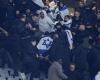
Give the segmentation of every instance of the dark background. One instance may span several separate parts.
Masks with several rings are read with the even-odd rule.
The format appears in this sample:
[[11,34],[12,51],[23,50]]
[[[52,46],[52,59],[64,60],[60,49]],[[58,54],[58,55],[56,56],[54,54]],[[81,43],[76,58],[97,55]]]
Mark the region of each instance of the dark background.
[[[65,3],[68,3],[66,4],[70,7],[77,7],[78,6],[78,2],[83,0],[59,0],[62,1]],[[98,4],[96,4],[99,10],[100,8],[100,0],[87,0],[87,2],[91,4],[92,1],[94,1]]]

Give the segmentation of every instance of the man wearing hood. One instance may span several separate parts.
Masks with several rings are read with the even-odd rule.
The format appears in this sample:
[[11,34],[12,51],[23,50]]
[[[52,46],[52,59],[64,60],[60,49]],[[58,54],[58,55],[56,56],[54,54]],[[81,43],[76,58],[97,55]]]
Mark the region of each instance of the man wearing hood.
[[45,13],[41,12],[40,13],[39,26],[39,30],[44,33],[46,32],[50,32],[48,33],[53,32],[54,25],[53,21],[47,16],[43,14]]

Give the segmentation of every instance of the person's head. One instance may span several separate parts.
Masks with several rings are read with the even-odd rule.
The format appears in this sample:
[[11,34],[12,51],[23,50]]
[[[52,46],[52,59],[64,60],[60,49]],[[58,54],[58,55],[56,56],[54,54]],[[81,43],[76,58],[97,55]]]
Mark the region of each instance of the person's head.
[[31,12],[31,10],[30,9],[26,9],[26,13],[28,16]]
[[57,14],[56,19],[56,21],[63,21],[63,20],[60,14]]
[[40,17],[42,18],[46,17],[45,16],[43,12],[40,12]]
[[72,18],[68,15],[67,14],[64,18],[65,23],[66,22],[70,19]]
[[33,14],[32,16],[32,20],[36,22],[37,21],[39,20],[39,16],[37,14]]
[[56,61],[60,64],[63,64],[63,60],[60,58]]
[[73,71],[75,70],[75,64],[73,63],[71,64],[70,65],[70,70]]
[[100,32],[100,23],[98,24],[97,25],[97,31]]
[[92,27],[93,26],[89,23],[87,23],[86,26],[87,29],[91,29]]
[[80,24],[79,29],[81,31],[85,31],[85,25],[84,24]]
[[62,26],[62,24],[61,23],[57,23],[55,26],[55,27],[57,30],[61,30]]
[[54,40],[60,37],[59,36],[57,33],[56,34],[55,32],[52,36],[52,37]]
[[20,19],[22,22],[26,22],[26,15],[24,15],[26,14],[22,15]]
[[97,12],[97,19],[100,19],[100,12]]
[[100,27],[98,27],[98,32],[100,32]]
[[44,9],[42,10],[48,11],[50,9],[48,8],[50,7],[46,6],[42,8]]
[[32,41],[32,45],[35,47],[37,43],[37,41]]
[[21,15],[19,10],[16,10],[16,17],[19,18],[20,16]]
[[20,13],[20,11],[18,10],[16,10],[16,15],[19,15]]
[[84,2],[81,1],[80,3],[80,7],[84,7]]
[[80,12],[79,11],[75,11],[74,14],[75,17],[80,17]]
[[48,6],[50,2],[49,0],[45,0],[44,4],[45,2],[45,6],[46,4]]
[[60,7],[63,7],[64,5],[64,3],[60,2]]

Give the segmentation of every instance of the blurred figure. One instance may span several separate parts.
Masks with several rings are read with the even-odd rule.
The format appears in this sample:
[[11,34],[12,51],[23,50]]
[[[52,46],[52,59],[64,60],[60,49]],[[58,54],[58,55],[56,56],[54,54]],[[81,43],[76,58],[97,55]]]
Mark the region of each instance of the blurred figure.
[[86,7],[85,5],[85,9],[83,19],[85,24],[90,23],[92,25],[96,24],[95,23],[95,21],[92,21],[96,19],[96,15],[94,10],[92,10],[91,6],[87,5]]
[[74,14],[74,16],[72,18],[72,23],[71,27],[72,31],[76,31],[81,22],[83,21],[80,15],[80,12],[79,11],[75,11]]
[[96,15],[96,19],[95,22],[97,28],[97,25],[100,25],[100,11],[98,11]]
[[61,16],[64,20],[64,17],[65,15],[69,15],[69,11],[66,5],[63,4],[65,3],[59,2],[59,5],[58,5],[60,13],[61,13]]
[[63,25],[65,28],[66,29],[70,29],[71,27],[72,22],[72,18],[68,15],[67,14],[64,18],[64,22]]
[[75,45],[79,45],[84,43],[84,37],[85,39],[87,35],[86,31],[86,28],[84,24],[80,24],[80,25],[75,32],[74,39],[74,41]]
[[70,57],[69,56],[71,48],[69,40],[71,41],[69,37],[72,37],[69,35],[68,37],[67,33],[70,34],[69,30],[68,32],[63,30],[62,27],[61,23],[58,23],[58,25],[57,23],[55,27],[56,29],[55,33],[53,33],[54,39],[53,45],[52,46],[48,53],[51,55],[49,56],[53,58],[54,57],[62,57],[63,61],[63,65],[65,73],[66,74],[68,75],[69,71]]
[[80,16],[83,17],[84,17],[85,13],[84,15],[85,11],[85,3],[81,1],[80,2],[79,10],[80,12]]
[[47,32],[51,33],[52,31],[53,33],[54,24],[52,20],[47,16],[45,16],[43,12],[40,13],[39,26],[39,30],[44,33]]
[[56,61],[55,59],[49,69],[48,74],[48,80],[64,80],[62,79],[66,80],[69,78],[63,73],[62,64],[62,59],[56,59]]
[[99,55],[100,51],[100,44],[95,44],[89,53],[88,58],[89,66],[90,76],[91,80],[95,80],[94,79],[98,71],[100,71],[100,53]]
[[78,70],[77,72],[76,65],[75,63],[71,63],[69,68],[70,68],[69,76],[68,77],[69,79],[67,80],[81,80],[80,77],[80,75],[78,74],[80,74]]
[[90,51],[88,55],[88,60],[90,73],[91,80],[93,80],[95,76],[100,69],[100,53],[99,55],[100,51],[100,25],[97,25],[96,29],[93,40],[94,40],[92,49],[90,49]]

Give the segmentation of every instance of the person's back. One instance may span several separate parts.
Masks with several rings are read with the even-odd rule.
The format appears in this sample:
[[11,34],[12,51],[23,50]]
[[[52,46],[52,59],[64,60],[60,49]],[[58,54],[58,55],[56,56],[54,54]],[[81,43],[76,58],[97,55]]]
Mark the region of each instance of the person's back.
[[56,71],[57,62],[54,62],[49,69],[48,75],[48,79],[51,80],[55,80],[53,79],[58,78],[58,74],[57,76]]
[[48,80],[58,80],[67,79],[67,76],[63,73],[62,66],[62,65],[55,61],[56,62],[53,62],[49,69],[48,74]]

